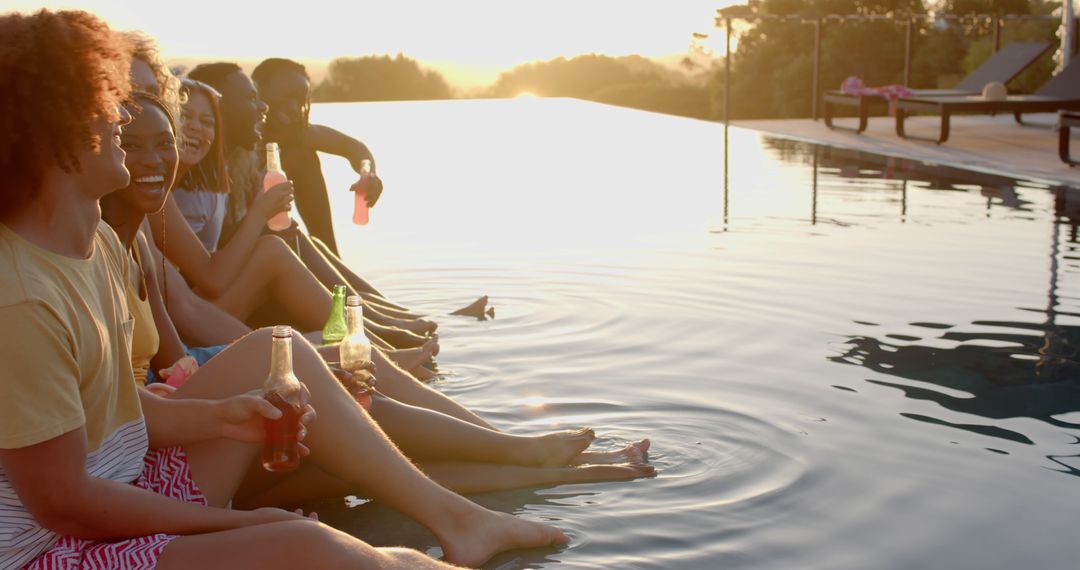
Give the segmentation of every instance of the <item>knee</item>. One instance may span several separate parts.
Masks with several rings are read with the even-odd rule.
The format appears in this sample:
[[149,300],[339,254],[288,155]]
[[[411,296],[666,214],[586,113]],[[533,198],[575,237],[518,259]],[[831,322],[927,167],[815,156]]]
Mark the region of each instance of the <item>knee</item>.
[[302,565],[293,567],[328,568],[362,567],[373,562],[379,563],[385,557],[376,549],[354,537],[315,521],[314,520],[285,523],[289,526],[287,533],[290,551],[303,553]]
[[262,263],[277,264],[287,262],[290,257],[295,257],[294,253],[288,246],[284,240],[277,236],[269,235],[263,235],[257,241],[254,250],[253,256]]

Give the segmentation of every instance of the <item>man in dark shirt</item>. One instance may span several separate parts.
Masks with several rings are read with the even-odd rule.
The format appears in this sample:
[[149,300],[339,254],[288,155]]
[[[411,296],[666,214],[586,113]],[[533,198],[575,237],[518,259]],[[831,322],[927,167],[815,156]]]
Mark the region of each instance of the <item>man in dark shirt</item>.
[[382,183],[376,174],[374,158],[368,147],[358,140],[325,126],[311,124],[309,119],[311,82],[305,67],[294,61],[281,58],[271,58],[260,63],[251,74],[261,99],[269,106],[263,136],[264,142],[277,142],[281,150],[283,168],[294,183],[296,207],[310,234],[320,240],[334,253],[338,253],[334,236],[326,184],[322,172],[318,151],[342,156],[348,160],[355,171],[360,174],[363,160],[371,161],[372,177],[368,192],[369,207],[374,205],[382,191]]

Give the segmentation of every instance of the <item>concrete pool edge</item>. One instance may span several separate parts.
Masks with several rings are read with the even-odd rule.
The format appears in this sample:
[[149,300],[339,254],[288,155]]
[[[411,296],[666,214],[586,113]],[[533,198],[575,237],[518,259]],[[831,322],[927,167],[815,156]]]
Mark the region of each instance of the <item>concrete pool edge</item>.
[[[922,162],[931,165],[939,165],[992,175],[1025,180],[1044,185],[1080,188],[1080,169],[1071,169],[1059,161],[1056,152],[1057,132],[1043,127],[1024,127],[1013,124],[1010,115],[1008,123],[1003,125],[1000,117],[956,117],[963,120],[960,128],[967,131],[966,140],[974,142],[975,151],[963,149],[963,139],[955,146],[930,144],[903,140],[891,133],[891,139],[881,137],[882,123],[893,123],[886,117],[877,117],[878,129],[873,133],[860,135],[838,131],[831,131],[821,123],[807,119],[734,121],[732,127],[755,131],[767,136]],[[994,164],[1010,165],[1014,168],[1001,168]],[[935,116],[921,118],[936,120]]]

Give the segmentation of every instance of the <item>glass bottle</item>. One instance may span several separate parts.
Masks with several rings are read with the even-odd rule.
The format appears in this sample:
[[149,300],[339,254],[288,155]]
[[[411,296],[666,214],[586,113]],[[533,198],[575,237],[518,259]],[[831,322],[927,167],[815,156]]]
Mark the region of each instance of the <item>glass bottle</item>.
[[300,459],[299,444],[300,422],[303,411],[300,382],[293,372],[292,357],[292,329],[288,326],[276,326],[273,330],[272,338],[271,369],[263,388],[263,397],[283,413],[279,419],[264,419],[265,437],[261,457],[263,467],[269,471],[287,471],[296,469],[299,465]]
[[353,223],[359,225],[365,225],[369,222],[368,206],[368,193],[371,181],[371,161],[364,158],[361,162],[361,171],[359,180],[353,185],[351,189],[354,193],[354,204]]
[[371,373],[365,368],[371,363],[371,344],[364,331],[364,321],[363,310],[360,297],[355,295],[347,297],[345,309],[347,332],[339,347],[340,366],[352,375],[357,384],[350,388],[350,392],[365,409],[370,406],[373,384],[371,380]]
[[[281,164],[278,144],[274,142],[266,143],[266,172],[264,176],[262,192],[266,192],[271,188],[288,180]],[[288,210],[277,213],[267,221],[267,227],[273,231],[281,231],[286,229],[291,226],[292,221]]]
[[332,303],[330,314],[322,332],[322,340],[324,344],[336,343],[342,340],[345,336],[347,332],[347,326],[345,316],[345,303],[347,290],[345,284],[334,285]]

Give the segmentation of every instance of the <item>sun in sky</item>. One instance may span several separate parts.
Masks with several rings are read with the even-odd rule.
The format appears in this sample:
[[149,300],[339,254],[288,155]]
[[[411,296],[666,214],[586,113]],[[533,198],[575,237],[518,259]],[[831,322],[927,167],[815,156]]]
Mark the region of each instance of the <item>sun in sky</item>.
[[631,0],[540,0],[508,2],[501,0],[347,2],[319,0],[291,3],[207,0],[189,0],[166,4],[148,1],[90,0],[53,2],[7,1],[5,10],[29,11],[41,8],[87,10],[100,16],[116,29],[142,29],[157,39],[166,59],[258,60],[277,55],[305,61],[327,61],[334,58],[400,53],[441,70],[452,82],[494,78],[497,73],[522,63],[593,53],[615,56],[636,54],[651,57],[675,57],[687,51],[694,32],[720,36],[712,27],[716,9],[738,2],[734,0],[681,0],[674,2]]

